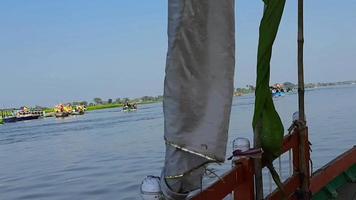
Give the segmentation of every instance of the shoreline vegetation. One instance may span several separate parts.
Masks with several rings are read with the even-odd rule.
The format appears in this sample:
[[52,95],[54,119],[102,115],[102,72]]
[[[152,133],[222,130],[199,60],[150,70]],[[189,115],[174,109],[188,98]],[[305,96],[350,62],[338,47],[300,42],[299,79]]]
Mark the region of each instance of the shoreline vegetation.
[[[98,97],[93,99],[93,102],[88,103],[87,101],[78,101],[67,103],[73,106],[82,105],[86,106],[86,111],[91,111],[107,109],[114,108],[121,108],[127,102],[133,102],[139,105],[157,103],[163,101],[163,96],[159,95],[160,96],[144,96],[140,98],[133,98],[135,99],[125,98],[109,99],[105,101]],[[305,89],[309,89],[331,87],[335,86],[348,85],[352,85],[356,84],[356,80],[351,81],[332,82],[326,83],[309,83],[305,84]],[[234,96],[240,96],[247,95],[251,94],[255,92],[255,87],[252,85],[246,85],[246,88],[234,88]],[[12,111],[19,110],[18,108],[8,108],[4,109],[0,109],[0,124],[3,122],[2,118],[7,117],[12,115]],[[285,91],[294,92],[298,89],[298,85],[294,84],[290,82],[285,82],[281,84]],[[54,106],[53,108],[38,106],[33,108],[38,109],[43,110],[46,114],[46,116],[51,116],[54,112]]]
[[[338,86],[347,85],[352,85],[356,84],[356,80],[351,80],[353,81],[342,81],[338,82],[318,83],[306,83],[304,87],[305,87],[306,90],[311,89],[322,88]],[[244,88],[235,88],[234,91],[234,96],[241,96],[250,94],[255,92],[255,87],[252,85],[246,85],[246,87]],[[281,84],[286,91],[288,91],[292,92],[297,90],[298,89],[298,85],[290,82],[285,82]]]
[[[98,110],[108,109],[115,108],[119,108],[123,107],[125,102],[135,102],[139,105],[149,104],[161,102],[163,100],[163,96],[151,97],[146,96],[148,97],[143,97],[139,99],[135,99],[131,100],[127,98],[123,99],[126,101],[116,101],[114,102],[110,101],[110,99],[106,102],[97,99],[100,99],[98,98],[93,99],[98,101],[96,102],[98,103],[91,103],[89,104],[85,102],[74,102],[69,104],[74,105],[84,105],[87,107],[86,110],[88,112]],[[44,108],[43,111],[48,114],[54,112],[54,108]]]

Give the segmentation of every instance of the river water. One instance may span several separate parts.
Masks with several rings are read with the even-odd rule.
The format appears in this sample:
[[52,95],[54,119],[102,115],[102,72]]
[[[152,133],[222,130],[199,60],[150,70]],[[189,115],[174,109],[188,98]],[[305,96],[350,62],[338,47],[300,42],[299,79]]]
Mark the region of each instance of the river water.
[[[105,200],[124,199],[139,199],[138,190],[140,182],[145,176],[150,174],[159,175],[163,162],[164,155],[163,132],[163,120],[162,105],[161,103],[141,106],[137,112],[124,113],[117,109],[113,109],[90,112],[82,116],[75,116],[64,119],[47,118],[34,121],[21,122],[0,126],[0,200],[9,200],[52,199],[56,200],[73,199],[101,199]],[[356,144],[356,87],[352,86],[316,89],[306,92],[306,114],[309,127],[310,139],[313,144],[312,148],[313,168],[317,169],[338,155]],[[229,137],[228,155],[231,151],[231,142],[233,138],[238,137],[252,138],[251,124],[254,100],[252,96],[234,98],[231,117]],[[291,94],[275,99],[276,107],[282,117],[286,130],[290,125],[293,112],[297,110],[297,94]],[[230,168],[230,162],[216,168],[219,174]]]

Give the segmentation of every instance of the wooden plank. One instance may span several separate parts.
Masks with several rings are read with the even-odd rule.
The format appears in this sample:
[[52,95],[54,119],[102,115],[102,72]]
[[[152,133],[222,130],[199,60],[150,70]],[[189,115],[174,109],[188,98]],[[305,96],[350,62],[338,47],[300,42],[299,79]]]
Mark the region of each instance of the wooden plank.
[[[293,175],[293,176],[289,178],[283,183],[285,192],[286,192],[287,199],[291,199],[294,194],[294,193],[298,187],[299,187],[301,183],[300,184],[300,179],[298,175]],[[275,191],[266,197],[266,199],[271,200],[281,200],[282,198],[282,194],[277,188]]]
[[285,136],[283,141],[282,154],[288,151],[293,148],[297,148],[298,146],[299,139],[296,131],[294,131],[294,132]]
[[231,170],[224,175],[223,175],[222,179],[216,182],[210,186],[202,192],[193,197],[192,200],[220,200],[222,199],[229,194],[236,188],[238,187],[239,183],[244,183],[244,177],[242,176],[245,172],[245,169],[253,169],[253,164],[251,159],[242,159],[244,160],[240,160],[237,164],[236,167]]
[[308,129],[305,125],[305,127],[300,127],[299,134],[300,139],[299,140],[299,167],[300,173],[299,175],[301,179],[301,190],[303,194],[303,199],[308,200],[311,198],[310,195],[310,170],[309,163],[310,159],[308,135]]
[[[253,166],[253,164],[252,160],[249,160],[250,163],[247,165],[242,165],[244,168],[244,174],[236,174],[243,177],[242,182],[238,182],[237,188],[235,189],[234,194],[234,199],[237,200],[254,200],[255,195],[254,190],[254,169],[249,166]],[[238,181],[240,180],[242,179],[238,179]]]

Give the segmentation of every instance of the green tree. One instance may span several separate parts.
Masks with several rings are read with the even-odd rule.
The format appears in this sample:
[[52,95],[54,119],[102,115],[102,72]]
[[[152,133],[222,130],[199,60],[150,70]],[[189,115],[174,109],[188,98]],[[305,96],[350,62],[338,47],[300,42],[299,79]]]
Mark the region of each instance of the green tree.
[[116,104],[121,104],[122,103],[121,98],[116,98],[115,101]]
[[103,103],[102,99],[97,97],[98,98],[94,98],[93,100],[95,103],[95,104],[99,105],[97,104],[102,104]]
[[82,101],[81,100],[80,105],[88,106],[88,102],[86,101]]

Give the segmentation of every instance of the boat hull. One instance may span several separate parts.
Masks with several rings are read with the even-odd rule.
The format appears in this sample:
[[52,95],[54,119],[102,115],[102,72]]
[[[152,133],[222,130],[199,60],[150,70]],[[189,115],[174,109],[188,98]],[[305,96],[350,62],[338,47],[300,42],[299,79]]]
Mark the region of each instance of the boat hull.
[[69,113],[68,113],[62,112],[64,113],[55,113],[55,117],[60,118],[68,117],[69,115]]
[[17,119],[15,120],[20,121],[24,121],[37,119],[41,116],[37,115],[32,115],[28,116],[22,116],[16,117]]
[[5,117],[7,118],[3,118],[3,122],[6,123],[13,123],[17,121],[17,118],[15,117]]
[[84,111],[80,111],[78,112],[73,112],[72,115],[84,115]]

